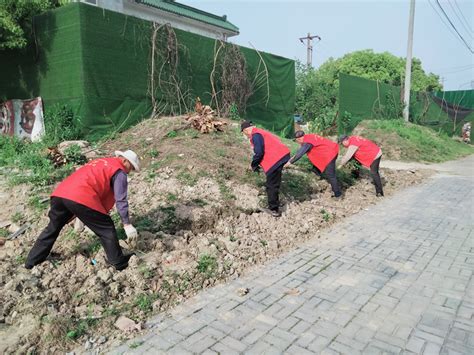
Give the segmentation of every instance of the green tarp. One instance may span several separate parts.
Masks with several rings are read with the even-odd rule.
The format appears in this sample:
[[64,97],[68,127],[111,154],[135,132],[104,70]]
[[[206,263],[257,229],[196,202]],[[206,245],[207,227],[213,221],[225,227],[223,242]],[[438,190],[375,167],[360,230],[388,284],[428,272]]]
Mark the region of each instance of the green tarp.
[[[402,88],[362,78],[341,73],[339,77],[339,119],[338,124],[340,132],[350,133],[362,119],[390,119],[399,117],[402,109]],[[410,120],[416,123],[432,127],[450,134],[460,134],[461,127],[466,121],[474,122],[474,90],[466,91],[450,91],[429,93],[425,92],[412,92],[410,100]]]
[[[94,135],[125,128],[151,115],[151,104],[148,93],[150,67],[152,24],[148,21],[79,3],[73,3],[35,17],[36,44],[23,51],[0,51],[0,67],[2,71],[2,79],[0,83],[0,99],[25,98],[41,96],[44,101],[46,120],[49,107],[56,103],[64,103],[71,106],[87,132]],[[269,86],[269,98],[266,104],[266,86],[256,91],[249,99],[245,117],[266,128],[284,135],[292,135],[295,94],[294,60],[260,52],[268,70]],[[188,96],[193,99],[198,96],[205,105],[211,100],[210,72],[213,66],[215,40],[175,29],[181,54],[179,73],[183,75],[183,80],[188,80]],[[245,57],[250,78],[259,70],[260,58],[255,50],[243,47],[239,47]]]

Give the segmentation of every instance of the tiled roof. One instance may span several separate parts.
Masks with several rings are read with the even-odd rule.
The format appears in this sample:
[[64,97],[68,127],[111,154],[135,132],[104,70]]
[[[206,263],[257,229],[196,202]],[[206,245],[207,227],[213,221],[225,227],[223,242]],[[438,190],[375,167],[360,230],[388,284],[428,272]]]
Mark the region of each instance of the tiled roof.
[[185,17],[189,18],[225,29],[239,34],[239,28],[228,21],[225,15],[223,16],[218,16],[195,8],[190,6],[178,3],[174,1],[168,0],[134,0],[138,3],[152,7],[161,10]]

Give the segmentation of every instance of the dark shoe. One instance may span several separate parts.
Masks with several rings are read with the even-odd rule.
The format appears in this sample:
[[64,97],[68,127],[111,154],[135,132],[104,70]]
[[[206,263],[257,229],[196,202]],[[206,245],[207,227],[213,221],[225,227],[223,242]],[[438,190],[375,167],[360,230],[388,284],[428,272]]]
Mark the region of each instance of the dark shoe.
[[129,258],[130,260],[131,256],[135,255],[135,253],[131,253],[123,256],[123,259],[119,264],[115,265],[114,266],[117,271],[120,271],[126,269],[128,266]]
[[377,195],[375,196],[380,197],[384,197],[383,191],[382,193],[379,192],[375,194]]
[[35,265],[25,264],[25,268],[29,270],[33,268],[34,266]]
[[331,198],[337,200],[342,200],[343,198],[342,194],[338,195],[332,195]]

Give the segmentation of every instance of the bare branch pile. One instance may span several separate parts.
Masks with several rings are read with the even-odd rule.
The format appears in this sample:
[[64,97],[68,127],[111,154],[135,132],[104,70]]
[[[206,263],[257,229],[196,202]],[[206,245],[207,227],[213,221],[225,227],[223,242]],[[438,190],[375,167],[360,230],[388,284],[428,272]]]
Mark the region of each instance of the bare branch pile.
[[228,123],[219,120],[215,117],[215,113],[210,106],[206,105],[202,105],[199,96],[196,101],[195,108],[195,112],[189,115],[186,120],[190,123],[191,126],[197,130],[202,133],[208,133],[216,131],[223,131],[223,127]]

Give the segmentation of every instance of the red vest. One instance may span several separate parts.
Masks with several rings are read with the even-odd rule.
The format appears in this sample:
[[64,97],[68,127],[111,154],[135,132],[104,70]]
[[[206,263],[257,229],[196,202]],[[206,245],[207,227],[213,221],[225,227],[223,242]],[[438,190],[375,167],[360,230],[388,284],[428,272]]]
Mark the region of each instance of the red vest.
[[376,145],[376,144],[369,140],[358,136],[349,136],[349,146],[352,145],[357,146],[358,148],[353,157],[360,162],[364,167],[370,168],[370,166],[375,159],[381,148]]
[[[265,173],[269,171],[273,165],[283,158],[286,155],[290,153],[289,148],[284,145],[279,139],[279,138],[267,131],[255,127],[252,130],[252,136],[257,133],[261,134],[263,138],[264,142],[264,154],[263,159],[260,164]],[[250,142],[253,146],[251,139]]]
[[120,159],[112,156],[112,158],[102,158],[91,161],[80,168],[64,180],[58,186],[53,192],[51,196],[65,198],[88,207],[104,214],[108,214],[115,202],[114,193],[111,184],[111,179],[118,170],[126,171]]
[[303,138],[303,142],[312,144],[313,148],[307,153],[309,160],[323,173],[327,166],[338,154],[339,150],[338,144],[328,139],[315,134],[305,134]]

